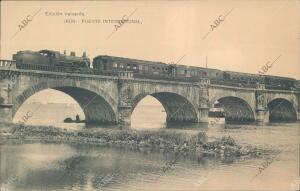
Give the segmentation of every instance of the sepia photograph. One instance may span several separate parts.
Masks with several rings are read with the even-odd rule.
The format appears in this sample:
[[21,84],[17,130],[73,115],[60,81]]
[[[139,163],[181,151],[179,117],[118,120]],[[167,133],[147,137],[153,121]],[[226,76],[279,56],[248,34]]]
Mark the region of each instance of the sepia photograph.
[[136,0],[47,0],[1,0],[0,5],[0,191],[222,191],[300,191],[300,0]]

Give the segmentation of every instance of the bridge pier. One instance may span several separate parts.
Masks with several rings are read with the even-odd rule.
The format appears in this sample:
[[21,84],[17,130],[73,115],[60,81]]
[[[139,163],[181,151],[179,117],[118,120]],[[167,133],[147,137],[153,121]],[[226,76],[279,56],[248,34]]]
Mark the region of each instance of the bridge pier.
[[11,123],[13,119],[12,116],[12,108],[9,106],[5,104],[0,104],[0,121],[2,122]]
[[256,110],[256,122],[263,123],[269,122],[269,111],[263,108],[260,108]]
[[198,110],[198,123],[208,123],[208,117],[209,111],[209,107],[199,107]]
[[[13,118],[13,111],[12,96],[12,92],[13,88],[11,84],[11,74],[7,71],[5,71],[5,73],[0,75],[1,79],[0,86],[0,121],[3,122],[8,122],[8,123],[12,122]],[[7,79],[5,79],[6,76]],[[3,77],[4,79],[2,79]]]
[[199,96],[198,117],[198,123],[207,123],[209,122],[208,117],[210,108],[209,105],[209,92],[208,87],[210,83],[210,80],[208,79],[201,79],[197,84],[197,85],[199,89]]
[[119,106],[118,109],[118,119],[119,123],[122,128],[130,128],[131,122],[131,117],[132,111],[131,106],[127,105],[128,106]]
[[[256,122],[262,123],[269,122],[269,113],[267,105],[267,102],[263,91],[261,89],[255,92],[256,112]],[[264,89],[264,85],[262,85],[262,89]]]
[[118,92],[119,96],[118,111],[118,123],[121,127],[122,128],[130,128],[131,124],[132,104],[131,102],[133,90],[133,82],[132,84],[133,78],[133,73],[130,71],[123,71],[118,73]]

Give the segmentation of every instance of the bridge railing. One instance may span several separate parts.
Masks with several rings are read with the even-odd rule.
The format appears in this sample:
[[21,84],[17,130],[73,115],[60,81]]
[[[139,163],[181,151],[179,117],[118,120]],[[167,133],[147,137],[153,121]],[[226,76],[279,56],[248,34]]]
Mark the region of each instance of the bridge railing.
[[55,66],[44,65],[26,64],[18,64],[16,69],[33,70],[46,71],[55,72],[59,72],[77,74],[87,74],[96,75],[113,76],[117,76],[118,74],[118,72],[114,71],[99,71],[85,68],[67,67],[57,65]]
[[57,70],[53,70],[50,66],[46,65],[42,65],[26,64],[18,64],[18,67],[16,68],[21,69],[36,70],[48,71],[59,72],[63,72],[63,69],[59,67],[54,68]]
[[248,83],[235,81],[229,80],[228,81],[222,80],[211,80],[211,84],[219,85],[230,86],[238,87],[251,88],[258,88],[256,83]]
[[118,72],[118,75],[119,79],[132,79],[133,77],[133,72],[131,71],[122,71]]
[[16,61],[12,60],[0,60],[0,68],[11,69],[15,69],[16,67]]
[[147,79],[162,80],[172,81],[183,82],[199,82],[199,78],[184,77],[180,77],[164,76],[158,75],[144,74],[134,73],[133,76],[135,78]]
[[300,89],[295,86],[287,87],[286,87],[271,85],[266,85],[266,88],[264,89],[277,90],[286,90],[291,91],[289,90],[294,90],[295,91]]

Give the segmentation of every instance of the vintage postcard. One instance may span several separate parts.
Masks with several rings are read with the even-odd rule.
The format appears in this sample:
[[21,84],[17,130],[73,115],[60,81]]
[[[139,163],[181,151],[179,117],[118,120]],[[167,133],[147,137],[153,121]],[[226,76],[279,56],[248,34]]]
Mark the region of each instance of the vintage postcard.
[[300,116],[300,0],[209,0],[110,1],[106,0],[33,1],[1,0],[0,16],[0,191],[92,191],[96,190],[117,191],[292,191],[299,190]]

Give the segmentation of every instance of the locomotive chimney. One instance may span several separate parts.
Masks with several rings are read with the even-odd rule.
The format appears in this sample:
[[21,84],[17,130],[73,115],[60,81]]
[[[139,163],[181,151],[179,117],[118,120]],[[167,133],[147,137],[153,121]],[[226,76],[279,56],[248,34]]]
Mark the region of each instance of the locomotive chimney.
[[73,51],[71,51],[70,56],[75,56],[75,52]]
[[86,52],[83,52],[83,56],[81,56],[85,58],[86,56]]

